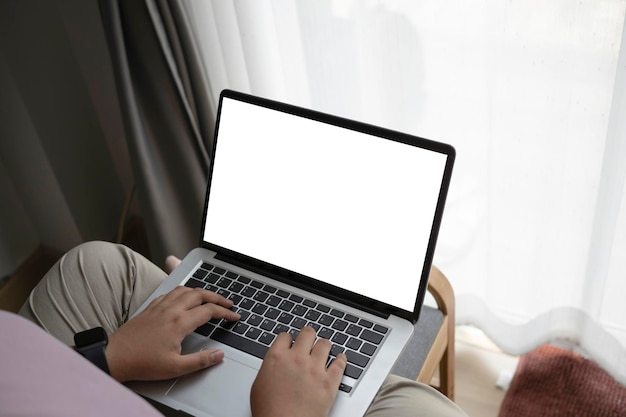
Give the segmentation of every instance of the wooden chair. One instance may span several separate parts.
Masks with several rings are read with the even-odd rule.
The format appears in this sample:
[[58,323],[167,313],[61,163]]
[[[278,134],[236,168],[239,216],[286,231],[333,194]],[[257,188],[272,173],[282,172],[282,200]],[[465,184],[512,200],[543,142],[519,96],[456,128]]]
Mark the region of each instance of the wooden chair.
[[430,384],[437,367],[439,368],[439,385],[437,389],[453,401],[454,399],[454,357],[455,335],[455,301],[453,289],[445,276],[437,267],[433,266],[431,270],[428,287],[428,291],[432,294],[437,304],[438,309],[443,315],[443,319],[422,367],[416,380],[423,383]]
[[432,266],[428,287],[428,291],[432,294],[437,306],[433,307],[427,305],[423,306],[419,321],[415,324],[414,333],[403,353],[390,372],[426,384],[432,384],[435,372],[439,369],[439,385],[434,387],[454,401],[454,358],[455,324],[454,316],[455,306],[454,294],[449,282],[439,269]]

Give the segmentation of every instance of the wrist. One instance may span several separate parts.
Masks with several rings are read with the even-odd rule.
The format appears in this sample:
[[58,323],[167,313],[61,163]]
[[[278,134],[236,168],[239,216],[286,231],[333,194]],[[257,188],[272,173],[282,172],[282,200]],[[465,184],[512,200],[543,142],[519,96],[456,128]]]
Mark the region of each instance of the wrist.
[[119,341],[114,332],[109,338],[109,342],[105,351],[106,356],[109,368],[110,374],[114,379],[121,383],[131,380],[128,376],[124,371],[126,368],[123,363],[123,355],[119,355]]
[[102,327],[97,327],[74,334],[75,349],[80,354],[104,372],[110,374],[107,360],[105,352],[108,342],[108,337],[105,331]]

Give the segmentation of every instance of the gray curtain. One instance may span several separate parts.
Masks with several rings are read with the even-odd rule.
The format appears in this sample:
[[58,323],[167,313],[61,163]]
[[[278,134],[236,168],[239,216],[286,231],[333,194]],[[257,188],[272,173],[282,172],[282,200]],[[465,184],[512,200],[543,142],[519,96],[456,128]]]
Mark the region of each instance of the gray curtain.
[[111,56],[140,209],[144,219],[152,259],[160,264],[168,253],[182,256],[199,243],[200,228],[215,118],[215,113],[207,80],[181,2],[177,0],[99,0],[104,29]]

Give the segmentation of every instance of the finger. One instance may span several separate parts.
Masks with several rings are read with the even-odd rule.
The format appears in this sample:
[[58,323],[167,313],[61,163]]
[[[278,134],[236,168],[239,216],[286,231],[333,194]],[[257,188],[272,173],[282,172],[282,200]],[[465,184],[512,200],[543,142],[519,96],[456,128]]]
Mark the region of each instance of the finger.
[[328,339],[319,338],[311,350],[311,356],[315,359],[324,364],[325,364],[328,358],[332,345],[332,344]]
[[294,344],[294,348],[298,350],[303,352],[310,353],[313,346],[315,342],[316,337],[316,333],[314,329],[309,326],[304,326],[301,330],[296,339]]
[[196,371],[210,367],[222,362],[224,355],[222,351],[214,349],[209,350],[202,350],[198,352],[178,356],[178,370],[181,375],[187,374]]
[[330,366],[327,368],[327,372],[330,376],[334,382],[336,382],[338,387],[343,375],[345,371],[347,364],[347,357],[344,353],[340,353],[332,362]]
[[173,305],[177,305],[181,302],[179,300],[181,296],[187,293],[193,289],[186,287],[182,286],[178,286],[166,294],[160,296],[154,300],[150,305],[154,307],[158,306],[162,309],[168,309]]
[[176,298],[172,297],[172,303],[174,303],[178,306],[184,309],[190,309],[202,304],[210,303],[219,305],[228,308],[232,307],[233,302],[218,294],[207,290],[196,288],[190,288],[184,287],[186,289],[179,291],[175,294]]
[[209,303],[203,304],[190,309],[185,312],[186,318],[187,316],[186,322],[190,324],[186,331],[191,332],[199,326],[214,318],[219,319],[225,319],[228,321],[237,321],[241,318],[240,314],[216,304]]
[[240,319],[241,315],[229,308],[226,308],[216,304],[208,303],[198,307],[208,311],[210,315],[210,319],[214,318],[219,319],[224,319],[228,321],[236,321]]
[[291,348],[292,342],[292,338],[290,334],[285,332],[280,332],[276,337],[269,350],[272,351]]

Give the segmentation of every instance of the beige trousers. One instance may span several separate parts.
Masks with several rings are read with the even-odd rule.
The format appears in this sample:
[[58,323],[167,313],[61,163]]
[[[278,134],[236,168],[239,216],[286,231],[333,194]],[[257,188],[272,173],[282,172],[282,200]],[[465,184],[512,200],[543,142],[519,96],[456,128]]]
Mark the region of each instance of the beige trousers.
[[[31,293],[29,298],[20,311],[20,315],[30,319],[67,345],[73,345],[73,335],[77,332],[102,325],[109,335],[126,322],[129,318],[165,278],[166,273],[141,255],[124,246],[103,242],[89,242],[72,249],[58,261]],[[452,402],[433,388],[395,375],[389,375],[366,414],[368,417],[411,416],[466,416],[463,412]]]

